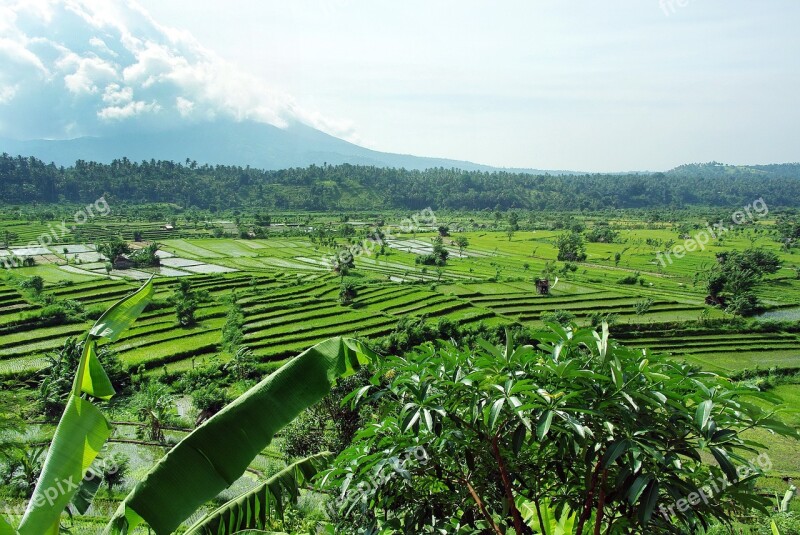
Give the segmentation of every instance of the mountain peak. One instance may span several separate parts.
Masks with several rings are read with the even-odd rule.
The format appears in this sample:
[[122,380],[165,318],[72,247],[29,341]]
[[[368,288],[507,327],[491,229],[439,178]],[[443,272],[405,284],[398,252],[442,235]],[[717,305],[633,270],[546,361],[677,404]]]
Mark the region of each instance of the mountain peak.
[[417,169],[441,167],[455,167],[467,170],[494,170],[490,167],[470,162],[387,153],[371,150],[332,136],[298,121],[291,122],[284,128],[252,121],[217,120],[192,124],[179,124],[170,129],[153,130],[142,132],[119,130],[99,136],[87,136],[64,140],[32,140],[26,141],[0,140],[0,151],[12,154],[32,155],[45,161],[69,166],[79,159],[107,163],[123,157],[136,161],[152,159],[182,161],[188,158],[202,164],[240,165],[266,169],[277,169],[324,164],[348,164]]

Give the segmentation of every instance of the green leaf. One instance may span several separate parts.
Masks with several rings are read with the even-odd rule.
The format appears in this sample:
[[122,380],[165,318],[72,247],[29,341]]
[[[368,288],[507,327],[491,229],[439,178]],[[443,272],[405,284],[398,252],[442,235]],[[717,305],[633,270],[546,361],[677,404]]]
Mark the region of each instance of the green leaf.
[[543,412],[538,422],[536,431],[538,440],[542,440],[547,434],[551,426],[554,414],[552,410],[548,410]]
[[652,478],[648,475],[641,475],[637,476],[627,493],[628,502],[632,504],[636,502],[643,491],[645,487]]
[[513,354],[513,338],[508,327],[505,327],[505,331],[506,343],[504,353],[505,358],[506,362],[509,362]]
[[627,450],[628,444],[627,439],[621,439],[609,446],[604,455],[602,461],[602,465],[603,469],[606,469],[614,463],[619,456],[623,454]]
[[503,359],[503,355],[497,347],[489,342],[483,339],[478,339],[477,341],[480,346],[488,353],[499,360]]
[[17,535],[17,531],[2,517],[0,517],[0,535]]
[[420,415],[420,409],[416,408],[407,413],[401,424],[401,432],[406,432],[416,424],[419,419]]
[[798,488],[791,484],[789,488],[785,493],[783,498],[778,509],[782,512],[789,512],[789,505],[792,500],[796,494]]
[[603,425],[608,434],[612,436],[613,438],[614,432],[614,426],[611,422],[607,421],[603,421]]
[[710,416],[713,404],[712,400],[706,400],[699,404],[696,410],[695,417],[695,422],[700,428],[704,430],[708,423]]
[[512,448],[514,455],[518,454],[521,450],[523,444],[526,437],[527,430],[524,424],[520,424],[516,429],[513,435],[512,440]]
[[96,322],[90,331],[90,336],[98,338],[103,337],[113,341],[117,339],[121,333],[129,327],[141,313],[154,294],[153,278],[152,277],[134,293],[120,300],[106,311]]
[[720,429],[715,432],[711,437],[710,441],[716,444],[723,444],[729,442],[733,439],[737,437],[738,432],[732,429]]
[[608,353],[609,327],[607,322],[603,320],[601,328],[602,335],[594,333],[596,340],[599,355],[602,361],[606,360]]
[[787,425],[779,420],[771,418],[760,420],[760,424],[764,427],[780,435],[789,436],[796,438],[800,438],[800,433],[792,427]]
[[78,490],[85,473],[111,434],[110,425],[100,411],[90,402],[80,397],[82,392],[103,399],[113,396],[114,390],[97,358],[94,337],[105,336],[114,339],[131,324],[146,305],[153,293],[152,277],[137,291],[119,301],[103,314],[87,336],[73,383],[73,389],[53,438],[37,485],[18,529],[20,535],[58,534],[61,514]]
[[88,401],[71,394],[55,433],[37,485],[18,530],[21,535],[39,535],[53,533],[58,533],[59,517],[77,490],[87,470],[100,451],[111,432],[111,427],[101,412]]
[[81,362],[85,362],[85,367],[81,374],[81,391],[82,391],[94,397],[105,400],[109,399],[115,395],[115,391],[107,375],[100,362],[96,352],[96,342],[90,338],[85,342]]
[[487,425],[489,429],[494,429],[496,423],[505,402],[505,398],[500,398],[493,403],[489,412],[489,416]]
[[723,449],[713,445],[710,450],[715,459],[731,483],[738,481],[738,476],[736,468],[730,459],[727,452]]
[[80,515],[84,515],[91,505],[94,498],[102,483],[103,479],[99,473],[95,473],[90,469],[71,501]]
[[422,411],[424,419],[426,426],[429,431],[433,432],[434,429],[432,416],[430,410],[426,409],[423,409]]
[[610,368],[612,380],[615,386],[618,390],[622,389],[623,385],[623,373],[619,362],[616,358],[610,362]]
[[773,534],[774,535],[781,535],[781,534],[774,520],[772,521],[771,522],[771,530]]
[[639,507],[638,515],[641,525],[644,526],[650,521],[654,509],[658,501],[660,484],[657,480],[652,480],[643,494]]
[[275,434],[308,407],[320,401],[330,390],[337,378],[352,374],[372,354],[359,342],[336,337],[317,344],[293,359],[244,394],[186,437],[160,461],[129,494],[106,528],[106,533],[119,534],[130,531],[144,519],[156,533],[171,533],[203,504],[216,496],[241,476],[253,458],[269,445]]
[[282,512],[286,503],[296,503],[302,485],[309,482],[315,475],[327,465],[333,454],[329,452],[323,452],[300,460],[288,466],[255,488],[224,504],[198,521],[186,531],[186,535],[226,535],[249,529],[264,529],[268,519],[282,518]]

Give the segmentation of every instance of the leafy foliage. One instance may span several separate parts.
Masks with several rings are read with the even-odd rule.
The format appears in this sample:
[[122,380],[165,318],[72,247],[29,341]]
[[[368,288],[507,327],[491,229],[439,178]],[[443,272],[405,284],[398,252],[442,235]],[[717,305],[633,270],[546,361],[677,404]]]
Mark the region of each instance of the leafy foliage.
[[284,429],[282,443],[283,451],[291,458],[304,457],[326,451],[339,453],[351,443],[353,437],[363,422],[364,410],[355,410],[342,401],[349,393],[368,384],[369,374],[363,369],[354,375],[341,379],[321,401],[307,409]]
[[[371,400],[379,404],[374,419],[358,432],[351,447],[343,452],[321,482],[326,489],[339,495],[337,503],[344,531],[362,525],[408,533],[437,532],[525,532],[523,514],[516,505],[518,498],[532,503],[541,519],[546,498],[558,512],[567,507],[577,514],[575,534],[631,529],[650,533],[695,531],[715,518],[727,522],[737,510],[764,509],[769,503],[751,491],[757,468],[740,478],[741,468],[763,447],[746,440],[740,433],[755,427],[798,438],[798,433],[775,418],[773,411],[752,403],[757,397],[767,404],[779,401],[754,389],[733,387],[728,379],[656,356],[645,356],[610,341],[606,327],[601,334],[550,324],[550,331],[538,334],[539,347],[506,345],[500,349],[483,341],[475,352],[448,344],[437,347],[429,344],[404,357],[390,357],[379,363],[372,385],[352,392],[351,401]],[[675,508],[675,503],[699,492],[708,481],[727,479],[729,486],[691,508]]]
[[224,349],[231,352],[236,352],[243,340],[244,335],[243,331],[244,321],[244,315],[241,307],[236,301],[236,297],[234,293],[231,300],[231,307],[226,317],[226,321],[222,329],[222,344]]
[[556,310],[554,311],[543,311],[540,315],[541,321],[547,323],[556,323],[565,327],[571,324],[576,318],[575,314],[564,310]]
[[327,463],[331,456],[327,451],[294,462],[254,489],[230,501],[202,518],[186,531],[186,535],[226,535],[248,530],[266,529],[270,527],[270,520],[283,518],[285,509],[288,504],[297,503],[301,486],[312,479]]
[[135,407],[138,420],[146,425],[138,430],[139,434],[154,442],[164,442],[165,438],[163,427],[171,424],[175,416],[174,411],[174,398],[165,385],[151,380],[144,383],[134,397],[131,404]]
[[729,294],[730,300],[726,310],[733,314],[741,316],[748,316],[756,313],[762,308],[755,292],[755,286],[763,279],[765,275],[777,272],[780,267],[780,262],[778,257],[774,252],[758,248],[752,248],[741,251],[731,251],[717,254],[718,262],[706,274],[707,288],[710,296],[715,299],[723,293]]
[[598,174],[569,177],[523,173],[470,171],[439,168],[422,171],[343,164],[269,171],[237,166],[184,165],[173,161],[150,161],[134,162],[124,157],[107,164],[79,160],[74,166],[61,168],[34,158],[1,154],[0,159],[0,201],[10,204],[33,202],[93,202],[102,194],[124,201],[176,203],[180,205],[214,209],[253,206],[261,212],[274,208],[318,210],[362,207],[367,203],[373,208],[415,210],[430,206],[441,209],[496,209],[522,208],[538,210],[642,208],[696,205],[728,207],[747,203],[762,196],[777,204],[792,207],[800,205],[800,164],[740,167],[725,166],[714,163],[682,166],[668,173]]
[[230,372],[236,380],[240,381],[255,377],[256,373],[256,359],[251,350],[245,347],[239,347],[230,360],[223,365],[223,370]]
[[634,310],[637,315],[642,315],[648,312],[652,307],[655,301],[651,298],[647,298],[640,301],[634,302]]
[[[57,353],[46,354],[48,364],[41,373],[41,380],[39,388],[39,408],[47,418],[54,418],[63,412],[68,398],[72,390],[74,375],[77,370],[85,344],[74,337],[69,337]],[[123,390],[129,386],[129,374],[123,369],[122,364],[117,355],[107,347],[103,346],[96,351],[98,359],[115,389]]]
[[200,413],[209,416],[218,413],[230,400],[225,390],[216,385],[207,385],[192,392],[192,400],[195,407]]
[[97,245],[97,251],[107,258],[108,260],[113,262],[118,256],[130,254],[131,250],[127,242],[118,237],[114,237],[106,242]]
[[176,315],[178,321],[182,326],[187,327],[196,324],[195,313],[201,302],[208,299],[207,292],[199,292],[192,289],[191,284],[188,280],[180,279],[178,283],[177,287],[171,299],[175,306]]
[[442,236],[440,235],[433,238],[433,248],[431,253],[417,256],[415,260],[416,264],[440,266],[446,265],[449,255],[449,251],[444,246]]
[[555,245],[558,250],[557,259],[560,261],[581,262],[586,259],[585,247],[583,239],[579,233],[571,231],[558,236],[555,241]]
[[116,453],[109,456],[104,460],[102,474],[102,479],[106,484],[110,495],[113,491],[113,487],[121,485],[128,472],[130,461],[128,457],[123,454]]
[[31,290],[36,295],[40,294],[44,288],[44,279],[40,276],[36,275],[31,277],[26,278],[19,283],[19,288],[26,290]]
[[585,233],[586,241],[594,243],[611,243],[617,240],[618,233],[609,227],[607,223],[603,222],[597,222],[592,229]]
[[129,259],[138,267],[152,267],[160,265],[160,259],[157,253],[160,247],[159,243],[153,242],[134,252]]
[[340,286],[339,297],[339,302],[343,305],[350,305],[357,296],[358,294],[358,289],[356,283],[353,279],[349,278],[344,278]]
[[18,529],[19,535],[30,535],[55,534],[59,532],[61,514],[78,489],[71,487],[52,496],[52,488],[58,488],[65,481],[81,481],[111,433],[110,423],[89,399],[94,398],[104,400],[109,399],[116,393],[98,358],[96,344],[99,337],[114,341],[132,324],[148,303],[154,291],[151,278],[136,292],[119,301],[101,315],[86,335],[70,395],[52,441],[38,481]]
[[275,434],[309,406],[321,400],[339,377],[350,375],[371,358],[371,353],[363,344],[351,339],[332,338],[310,348],[290,361],[188,435],[159,462],[134,488],[121,505],[107,527],[107,533],[115,535],[130,532],[144,520],[158,533],[170,533],[203,504],[233,483],[245,470],[249,464],[272,440]]

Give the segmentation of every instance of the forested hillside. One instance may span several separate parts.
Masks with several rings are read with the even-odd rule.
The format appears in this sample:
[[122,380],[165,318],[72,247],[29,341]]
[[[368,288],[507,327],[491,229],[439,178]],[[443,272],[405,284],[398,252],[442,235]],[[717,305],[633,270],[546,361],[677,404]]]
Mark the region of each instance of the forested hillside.
[[666,173],[610,174],[559,176],[437,168],[424,171],[349,165],[328,165],[272,171],[235,166],[201,166],[193,162],[115,160],[110,165],[81,161],[70,167],[60,167],[32,158],[3,154],[0,158],[0,203],[92,202],[103,194],[110,200],[139,203],[169,202],[188,207],[219,209],[253,206],[281,209],[327,210],[369,207],[373,209],[419,209],[429,206],[441,209],[498,209],[519,208],[550,210],[703,206],[734,206],[762,198],[772,207],[792,207],[800,204],[800,164],[735,167],[715,163],[682,166]]

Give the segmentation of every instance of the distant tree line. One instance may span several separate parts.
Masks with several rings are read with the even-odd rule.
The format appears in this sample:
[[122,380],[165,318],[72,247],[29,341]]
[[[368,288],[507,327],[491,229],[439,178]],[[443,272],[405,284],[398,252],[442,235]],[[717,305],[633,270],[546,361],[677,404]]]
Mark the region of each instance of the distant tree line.
[[216,166],[153,160],[134,162],[124,158],[105,164],[80,160],[70,167],[61,167],[30,157],[4,155],[0,156],[0,202],[10,204],[73,202],[91,202],[103,195],[110,201],[137,203],[172,203],[188,208],[222,210],[234,207],[256,206],[268,209],[331,210],[360,209],[393,209],[416,210],[430,206],[436,209],[477,210],[491,209],[572,210],[679,208],[690,206],[725,207],[742,205],[763,197],[770,208],[800,206],[800,164],[735,167],[714,163],[683,166],[666,173],[600,174],[573,176],[534,175],[521,173],[469,171],[439,168],[422,171],[343,164],[269,171],[237,166]]

